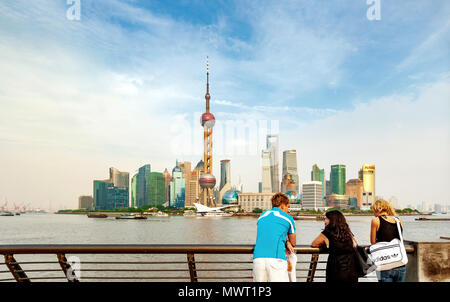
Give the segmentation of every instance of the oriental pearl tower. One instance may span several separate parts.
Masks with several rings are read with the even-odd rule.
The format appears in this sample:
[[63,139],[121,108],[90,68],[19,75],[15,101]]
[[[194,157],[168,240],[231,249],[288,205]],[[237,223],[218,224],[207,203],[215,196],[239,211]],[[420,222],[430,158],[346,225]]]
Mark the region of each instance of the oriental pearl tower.
[[205,99],[206,101],[206,112],[201,115],[201,124],[204,130],[204,166],[203,173],[200,178],[199,182],[201,189],[199,199],[200,197],[200,204],[215,208],[216,204],[213,189],[216,183],[216,179],[212,173],[212,167],[213,163],[212,158],[212,130],[214,126],[215,122],[215,117],[210,111],[209,77],[209,68],[208,57],[207,60],[207,78]]

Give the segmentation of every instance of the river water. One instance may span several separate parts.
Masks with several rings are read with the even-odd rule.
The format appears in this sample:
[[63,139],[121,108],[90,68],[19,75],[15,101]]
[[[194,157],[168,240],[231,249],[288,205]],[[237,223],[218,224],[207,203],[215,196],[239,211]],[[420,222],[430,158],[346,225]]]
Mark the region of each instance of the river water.
[[[254,244],[256,236],[256,218],[252,217],[184,217],[180,216],[160,217],[150,217],[146,220],[122,220],[111,218],[89,218],[85,215],[53,214],[27,214],[12,217],[0,216],[0,244],[34,244],[38,243],[61,244],[113,243],[118,244]],[[405,240],[433,240],[443,236],[450,237],[450,221],[416,221],[417,216],[402,216]],[[297,244],[309,245],[324,227],[323,221],[314,221],[296,220],[297,238]],[[370,224],[372,217],[366,216],[346,216],[347,222],[360,244],[369,244]],[[440,214],[427,217],[448,217]]]
[[[0,244],[254,244],[256,236],[256,218],[252,217],[184,217],[180,216],[162,217],[150,217],[146,220],[123,220],[111,218],[89,218],[85,215],[53,214],[27,214],[10,217],[0,216]],[[416,221],[417,216],[401,216],[404,226],[404,239],[416,241],[433,241],[442,236],[450,237],[450,221]],[[323,229],[324,221],[314,221],[296,220],[297,238],[297,245],[309,245],[313,240]],[[346,216],[347,221],[359,244],[369,244],[370,224],[372,217],[364,216]],[[38,259],[55,260],[55,255],[38,256],[26,255],[17,255],[18,261],[26,261]],[[130,261],[138,259],[164,259],[159,255],[127,255],[120,259]],[[81,255],[81,262],[89,260],[111,260],[111,255]],[[165,255],[165,259],[186,261],[186,255]],[[217,260],[217,256],[198,255],[195,259],[213,259]],[[235,255],[220,256],[220,259],[237,259]],[[246,261],[251,261],[251,255],[239,256]],[[431,217],[449,217],[441,215],[434,215]],[[321,261],[326,259],[326,255],[321,255]],[[36,268],[35,264],[24,269]],[[12,276],[0,275],[0,279]],[[203,276],[212,276],[207,271]],[[98,276],[99,272],[89,276]],[[309,261],[308,256],[304,255],[305,259]],[[90,275],[83,272],[84,276]],[[251,273],[243,273],[247,276]]]

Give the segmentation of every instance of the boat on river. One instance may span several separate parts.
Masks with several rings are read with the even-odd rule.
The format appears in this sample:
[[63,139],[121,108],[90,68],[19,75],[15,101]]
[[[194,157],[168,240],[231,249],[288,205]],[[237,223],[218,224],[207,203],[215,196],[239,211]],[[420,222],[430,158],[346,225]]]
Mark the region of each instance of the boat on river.
[[450,221],[450,218],[431,218],[419,217],[421,218],[417,218],[414,220],[419,221]]
[[121,214],[115,217],[117,219],[136,219],[136,216],[133,214],[128,213],[125,213]]
[[170,215],[164,212],[159,211],[157,212],[144,212],[144,215],[148,216],[157,217],[167,217]]
[[0,213],[0,216],[13,216],[15,215],[11,212],[7,211],[4,211]]
[[135,217],[135,219],[147,219],[147,216],[142,214],[136,214]]
[[293,219],[295,220],[299,220],[316,221],[321,221],[325,220],[325,216],[321,215],[316,215],[318,216],[293,216]]
[[94,213],[91,213],[87,214],[87,217],[90,218],[105,218],[109,217],[105,214]]
[[147,219],[147,217],[146,215],[138,214],[127,213],[123,213],[115,217],[117,219]]

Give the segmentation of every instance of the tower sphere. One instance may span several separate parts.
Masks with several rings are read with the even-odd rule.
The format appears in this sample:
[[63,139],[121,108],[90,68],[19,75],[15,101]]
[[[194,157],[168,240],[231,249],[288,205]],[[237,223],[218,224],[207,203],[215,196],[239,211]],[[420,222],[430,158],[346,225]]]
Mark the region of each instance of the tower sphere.
[[216,177],[211,174],[204,174],[200,176],[199,183],[202,188],[214,188],[214,187],[216,183]]
[[204,113],[203,113],[201,117],[201,124],[203,127],[206,123],[207,128],[213,128],[215,124],[215,118],[213,114],[208,112]]

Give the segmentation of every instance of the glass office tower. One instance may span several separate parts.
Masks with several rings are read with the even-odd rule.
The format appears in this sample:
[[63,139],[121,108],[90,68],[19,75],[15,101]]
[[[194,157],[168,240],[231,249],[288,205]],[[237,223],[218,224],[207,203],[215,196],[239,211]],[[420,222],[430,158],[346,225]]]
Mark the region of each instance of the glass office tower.
[[149,205],[149,185],[148,187],[151,170],[151,168],[150,164],[148,164],[143,166],[138,170],[137,183],[137,202],[136,206],[139,207],[146,206],[144,205]]
[[311,176],[311,181],[320,181],[322,184],[322,198],[326,196],[327,194],[325,178],[325,173],[324,169],[320,169],[316,164],[312,167]]
[[113,183],[108,182],[99,180],[94,180],[93,184],[94,206],[95,210],[112,210],[118,208],[129,208],[129,192],[128,188],[123,188],[115,187]]
[[151,172],[150,175],[148,188],[149,186],[149,205],[152,207],[162,206],[165,201],[165,178],[163,173],[157,172]]
[[138,174],[136,174],[132,177],[131,184],[131,207],[133,208],[137,207],[137,180]]
[[341,195],[345,195],[346,193],[346,166],[344,165],[338,164],[336,165],[332,165],[331,168],[331,173],[330,177],[331,185],[331,193],[334,194]]
[[170,183],[170,199],[169,204],[171,208],[184,208],[185,206],[185,188],[186,184],[182,174],[183,174],[183,172],[181,168],[177,165],[172,171],[172,179]]

